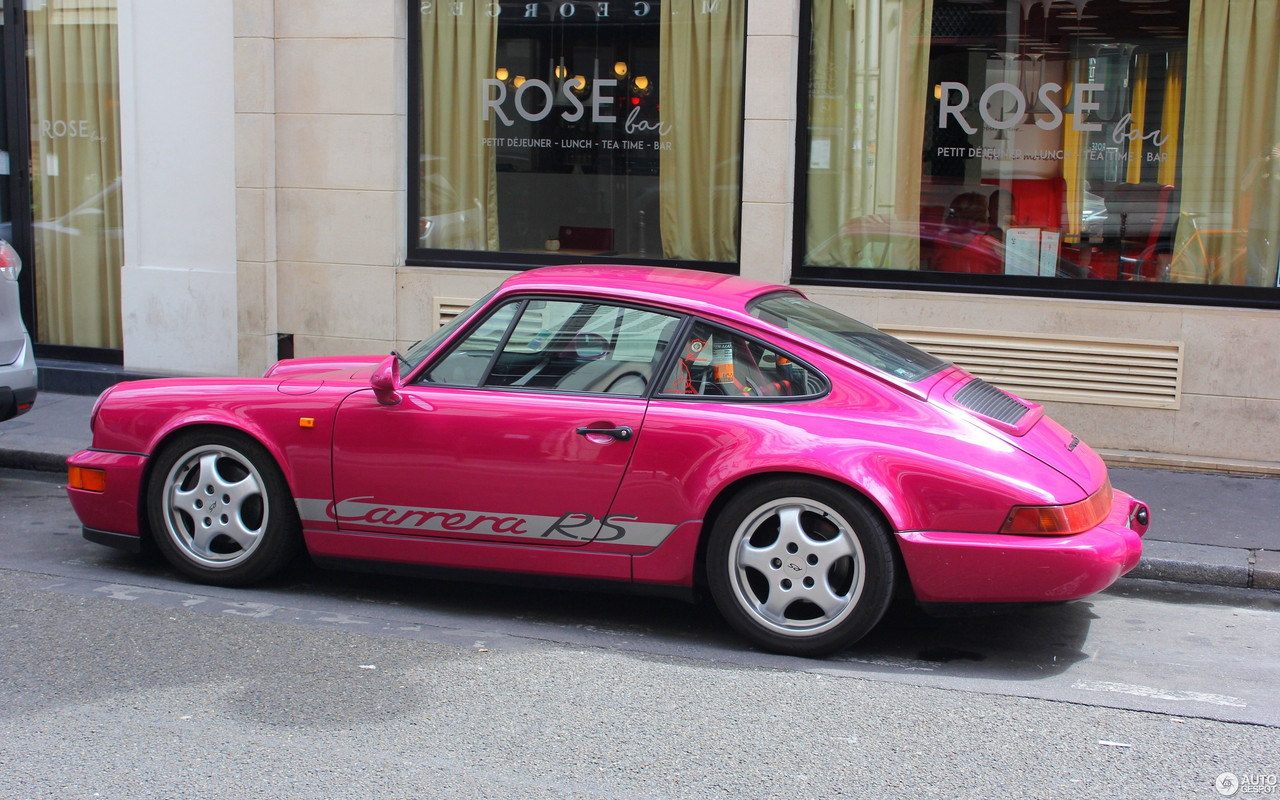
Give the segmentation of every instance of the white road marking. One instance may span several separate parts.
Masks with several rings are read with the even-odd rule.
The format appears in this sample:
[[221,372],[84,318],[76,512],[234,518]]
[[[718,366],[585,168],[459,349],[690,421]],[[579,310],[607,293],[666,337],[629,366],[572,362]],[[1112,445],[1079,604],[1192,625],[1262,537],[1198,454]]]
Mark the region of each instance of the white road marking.
[[1246,702],[1240,698],[1230,696],[1188,691],[1176,691],[1138,685],[1110,682],[1079,680],[1072,684],[1072,688],[1087,691],[1117,693],[1162,700],[1200,702],[1230,707],[1243,708],[1247,706]]

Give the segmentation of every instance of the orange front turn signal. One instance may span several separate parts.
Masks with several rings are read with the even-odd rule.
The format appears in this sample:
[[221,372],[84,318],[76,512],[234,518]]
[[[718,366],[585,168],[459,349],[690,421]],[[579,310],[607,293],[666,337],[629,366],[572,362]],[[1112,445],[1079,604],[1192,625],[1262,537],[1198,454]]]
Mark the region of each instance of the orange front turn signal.
[[68,484],[70,488],[99,493],[105,492],[105,470],[71,466],[68,473]]
[[1112,504],[1112,488],[1108,478],[1096,493],[1085,499],[1073,504],[1061,506],[1016,506],[1012,507],[999,533],[1027,535],[1069,535],[1081,533],[1095,527],[1107,518]]

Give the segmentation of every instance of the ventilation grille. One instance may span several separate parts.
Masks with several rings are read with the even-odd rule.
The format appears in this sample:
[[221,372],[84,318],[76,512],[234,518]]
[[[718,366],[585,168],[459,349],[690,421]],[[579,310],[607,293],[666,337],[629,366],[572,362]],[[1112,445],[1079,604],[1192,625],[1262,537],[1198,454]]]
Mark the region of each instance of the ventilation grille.
[[974,379],[964,386],[954,395],[955,402],[977,413],[1011,425],[1016,425],[1029,409],[1024,405],[982,379]]
[[463,312],[477,301],[473,299],[443,297],[436,297],[433,301],[433,328],[437,329],[445,325]]
[[888,325],[882,329],[1007,391],[1030,400],[1171,409],[1179,408],[1183,361],[1183,343],[1077,337],[1062,337],[1017,333],[935,329]]

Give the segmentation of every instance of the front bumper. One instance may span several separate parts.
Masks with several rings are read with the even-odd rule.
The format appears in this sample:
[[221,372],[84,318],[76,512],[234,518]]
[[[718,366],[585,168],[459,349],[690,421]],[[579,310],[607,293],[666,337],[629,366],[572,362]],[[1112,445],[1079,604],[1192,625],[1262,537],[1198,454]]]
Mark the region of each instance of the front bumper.
[[[140,509],[145,507],[142,502],[141,487],[147,456],[141,454],[108,452],[89,449],[81,451],[67,459],[68,466],[102,470],[105,474],[105,491],[97,492],[67,487],[67,493],[73,508],[86,530],[86,538],[101,543],[114,543],[119,547],[120,537],[141,537]],[[112,542],[103,540],[108,536],[113,537]]]
[[1124,493],[1116,490],[1107,520],[1093,529],[1071,536],[1032,536],[915,531],[898,534],[898,540],[915,595],[921,603],[1053,602],[1077,599],[1100,591],[1137,566],[1142,550],[1141,538],[1149,525],[1138,520],[1149,515],[1145,505]]

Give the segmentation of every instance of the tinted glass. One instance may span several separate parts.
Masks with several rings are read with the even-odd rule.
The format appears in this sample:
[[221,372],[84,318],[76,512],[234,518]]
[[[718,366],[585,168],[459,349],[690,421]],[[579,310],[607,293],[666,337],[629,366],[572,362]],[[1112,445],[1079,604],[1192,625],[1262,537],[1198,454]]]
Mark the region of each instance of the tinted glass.
[[907,381],[915,382],[946,367],[948,363],[878,330],[794,294],[779,294],[764,298],[752,304],[750,311],[758,318],[794,332],[867,365]]
[[794,397],[815,396],[826,391],[827,383],[819,373],[787,356],[757,341],[722,328],[698,322],[682,342],[681,354],[668,374],[662,390],[663,394],[734,397]]
[[456,346],[442,360],[427,371],[419,382],[466,386],[478,386],[512,322],[520,305],[517,301],[502,306],[494,312]]
[[486,386],[643,396],[678,324],[679,318],[650,311],[589,301],[535,299],[508,303],[487,318],[424,377],[424,382],[466,386]]

